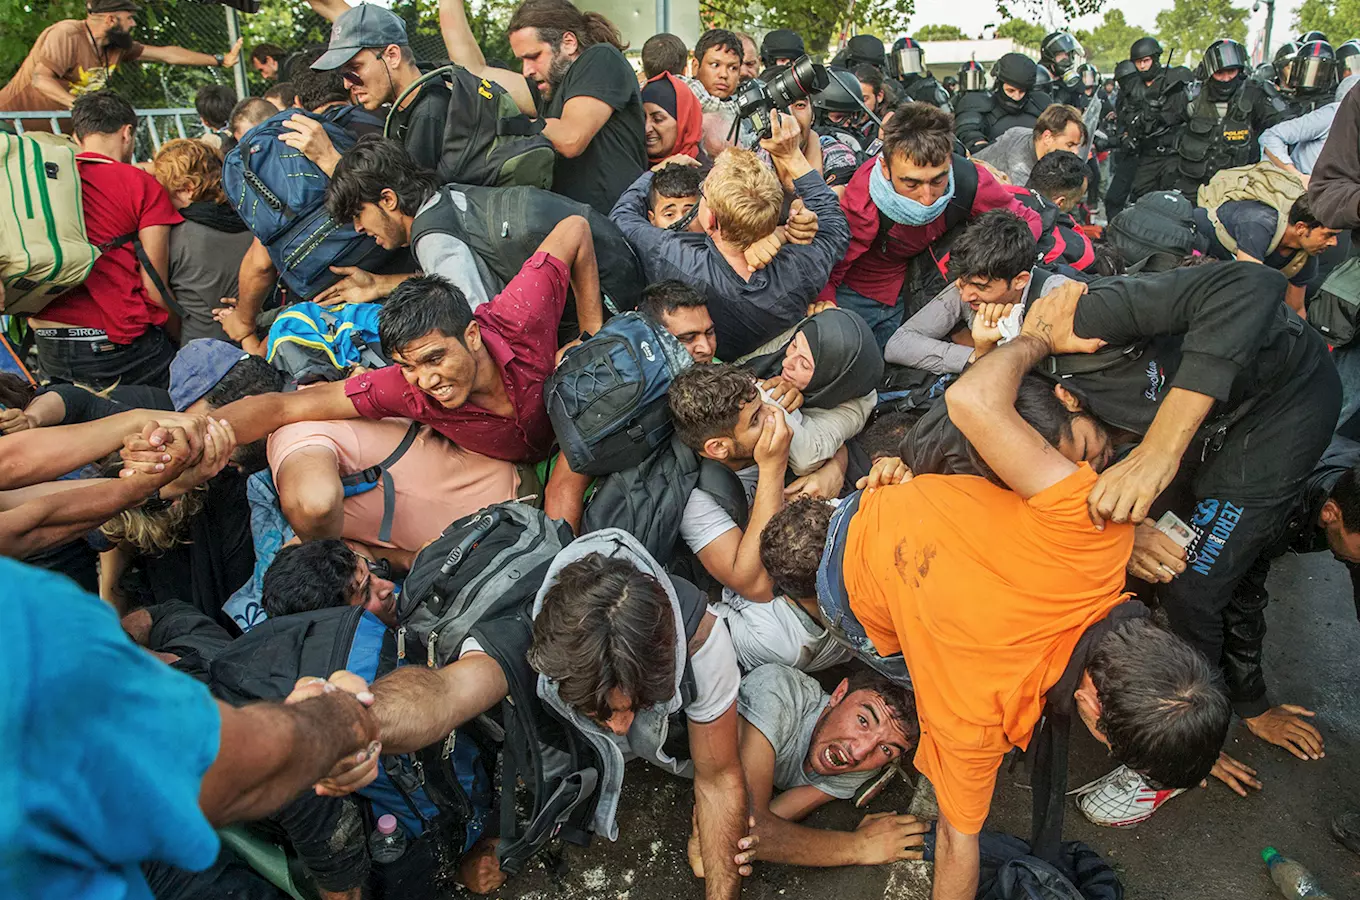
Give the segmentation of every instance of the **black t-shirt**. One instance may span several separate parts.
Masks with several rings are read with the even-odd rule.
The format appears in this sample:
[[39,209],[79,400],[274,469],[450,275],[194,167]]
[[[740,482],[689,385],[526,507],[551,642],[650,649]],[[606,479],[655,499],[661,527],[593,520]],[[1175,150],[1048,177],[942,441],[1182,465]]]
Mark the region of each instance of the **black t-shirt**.
[[[1257,201],[1226,201],[1218,207],[1217,214],[1224,227],[1237,243],[1239,249],[1271,268],[1281,271],[1293,258],[1297,250],[1280,247],[1271,253],[1268,249],[1278,226],[1280,212],[1267,204]],[[1209,239],[1211,255],[1221,259],[1236,259],[1219,240],[1205,209],[1196,208],[1197,224]],[[1315,257],[1310,257],[1300,270],[1289,279],[1293,285],[1306,285],[1316,274],[1318,264]]]
[[599,43],[587,48],[572,65],[543,111],[547,118],[559,118],[566,103],[576,96],[590,96],[607,103],[614,111],[580,156],[573,159],[559,155],[555,164],[553,191],[587,204],[607,216],[620,194],[645,170],[647,161],[644,137],[644,117],[636,74],[621,52],[611,44]]
[[451,92],[443,82],[437,80],[423,85],[412,102],[403,109],[395,109],[388,115],[388,133],[402,143],[418,166],[428,169],[436,169],[443,149],[448,107],[451,99]]

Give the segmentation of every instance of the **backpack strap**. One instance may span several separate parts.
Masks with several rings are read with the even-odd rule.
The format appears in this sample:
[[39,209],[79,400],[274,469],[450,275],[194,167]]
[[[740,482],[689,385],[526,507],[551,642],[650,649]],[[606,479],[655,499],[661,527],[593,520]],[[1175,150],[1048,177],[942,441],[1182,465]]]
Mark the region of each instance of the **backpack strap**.
[[184,310],[149,258],[136,231],[120,236],[97,246],[101,253],[130,243],[140,265],[171,311],[180,318],[184,318]]
[[671,581],[676,592],[680,607],[684,626],[684,638],[686,647],[685,666],[680,687],[682,710],[693,702],[697,695],[697,687],[693,673],[691,656],[688,651],[688,645],[697,633],[707,612],[707,596],[694,585],[683,579],[672,576]]
[[395,509],[395,487],[389,469],[397,463],[412,446],[420,430],[420,423],[412,421],[401,441],[388,457],[379,463],[352,474],[341,477],[342,486],[347,488],[380,482],[383,490],[383,514],[379,534],[380,542],[390,542]]
[[404,102],[424,85],[437,79],[443,80],[446,75],[450,76],[454,75],[455,65],[446,65],[421,75],[399,94],[397,98],[392,102],[390,110],[384,122],[382,136],[389,139],[397,136],[393,134],[393,116],[401,109]]
[[979,183],[979,178],[976,164],[966,158],[956,155],[951,158],[955,181],[955,192],[945,211],[945,231],[947,232],[970,218]]
[[1107,347],[1090,354],[1069,354],[1049,356],[1040,362],[1038,369],[1041,374],[1060,379],[1104,371],[1128,359],[1138,359],[1142,354],[1146,345],[1141,342],[1122,347]]
[[749,504],[746,498],[746,491],[740,480],[732,470],[714,460],[699,458],[698,480],[695,487],[709,493],[719,505],[737,524],[740,528],[745,529],[749,518]]
[[440,198],[433,207],[418,215],[413,220],[411,233],[407,245],[414,249],[421,237],[428,233],[447,233],[464,240],[467,231],[462,227],[457,204],[452,200],[451,189],[447,184],[439,188]]

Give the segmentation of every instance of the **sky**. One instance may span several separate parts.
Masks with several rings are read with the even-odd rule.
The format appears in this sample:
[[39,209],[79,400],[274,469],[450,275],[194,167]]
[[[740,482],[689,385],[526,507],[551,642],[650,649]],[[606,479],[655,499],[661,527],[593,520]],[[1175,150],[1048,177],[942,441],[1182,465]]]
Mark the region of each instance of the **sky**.
[[[929,24],[955,24],[970,35],[977,35],[987,24],[998,24],[1002,21],[992,0],[916,0],[916,9],[910,23],[913,28]],[[1173,0],[1108,0],[1105,9],[1119,8],[1131,25],[1155,31],[1156,13],[1171,6]],[[1277,0],[1271,43],[1274,47],[1293,36],[1292,21],[1300,0]],[[1260,11],[1251,15],[1248,21],[1248,48],[1253,48],[1264,25],[1266,9],[1263,1]],[[1072,21],[1071,27],[1088,29],[1101,23],[1103,12]],[[1050,2],[1048,6],[1056,18],[1040,23],[1048,25],[1059,24],[1063,21],[1056,5]],[[1250,9],[1250,0],[1236,0],[1235,5]]]

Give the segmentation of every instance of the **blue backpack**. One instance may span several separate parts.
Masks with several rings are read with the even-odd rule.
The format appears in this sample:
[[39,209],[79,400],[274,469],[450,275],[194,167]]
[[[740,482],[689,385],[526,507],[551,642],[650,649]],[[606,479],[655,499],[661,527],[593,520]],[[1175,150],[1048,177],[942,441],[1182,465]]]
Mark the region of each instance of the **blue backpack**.
[[693,363],[687,352],[671,334],[640,313],[630,312],[612,317],[598,332],[568,352],[545,384],[545,399],[550,419],[562,451],[575,472],[599,477],[637,467],[672,435],[674,428],[666,398],[673,377]]
[[287,306],[275,319],[267,337],[266,360],[284,374],[287,380],[297,385],[340,380],[351,366],[361,365],[371,369],[384,368],[392,363],[381,353],[378,332],[379,303],[348,304],[327,308],[315,303],[307,302]]
[[279,139],[288,118],[300,114],[320,121],[338,152],[343,153],[354,145],[355,137],[340,124],[344,119],[289,108],[249,130],[238,145],[225,155],[221,183],[230,203],[257,239],[264,245],[284,284],[303,300],[311,298],[340,279],[330,266],[356,266],[372,271],[391,256],[370,237],[357,234],[350,223],[338,223],[327,213],[323,200],[329,177],[314,163]]
[[[238,705],[261,700],[281,700],[289,694],[297,679],[308,676],[325,677],[342,668],[373,682],[398,666],[396,634],[363,607],[340,607],[267,619],[227,646],[211,663],[209,684],[212,691],[222,701]],[[369,805],[374,819],[385,814],[393,814],[413,840],[432,829],[446,847],[460,854],[477,842],[488,823],[493,791],[482,748],[470,735],[460,730],[412,755],[383,755],[381,771],[374,782],[357,792]]]

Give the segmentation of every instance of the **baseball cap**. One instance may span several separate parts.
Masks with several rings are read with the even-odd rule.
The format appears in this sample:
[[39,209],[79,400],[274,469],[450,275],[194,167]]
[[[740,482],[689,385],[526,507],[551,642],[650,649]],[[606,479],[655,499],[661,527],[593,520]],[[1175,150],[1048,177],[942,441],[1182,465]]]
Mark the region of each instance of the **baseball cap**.
[[142,7],[132,0],[87,0],[86,8],[89,14],[96,14],[118,12],[140,12]]
[[346,64],[363,49],[385,47],[389,45],[408,46],[409,42],[404,21],[393,12],[373,4],[363,3],[346,11],[337,18],[333,24],[327,51],[311,65],[311,69],[319,71],[334,70]]
[[224,341],[204,338],[190,341],[178,351],[171,363],[169,392],[175,411],[182,412],[213,389],[236,364],[248,358],[249,354],[239,347]]

